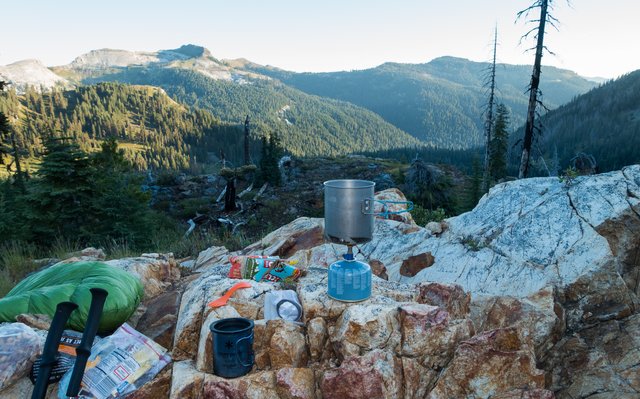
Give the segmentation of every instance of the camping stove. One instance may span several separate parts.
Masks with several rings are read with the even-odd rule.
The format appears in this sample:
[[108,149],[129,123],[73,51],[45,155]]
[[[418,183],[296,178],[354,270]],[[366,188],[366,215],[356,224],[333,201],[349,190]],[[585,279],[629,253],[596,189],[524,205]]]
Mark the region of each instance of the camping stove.
[[[373,233],[374,221],[374,215],[386,216],[411,210],[413,204],[409,202],[388,201],[374,200],[374,182],[362,180],[332,180],[324,183],[324,204],[325,216],[324,235],[330,242],[347,246],[347,253],[343,255],[343,259],[335,262],[329,266],[328,281],[328,295],[334,299],[347,302],[355,302],[367,299],[371,296],[372,284],[372,275],[371,268],[368,264],[354,259],[353,250],[354,245],[371,241]],[[408,205],[407,209],[395,212],[385,211],[388,203],[403,204]],[[374,213],[374,202],[383,203],[383,213]]]
[[372,284],[372,274],[370,266],[366,263],[355,260],[351,245],[349,245],[347,253],[343,255],[343,259],[333,263],[329,266],[328,279],[328,295],[332,298],[340,301],[349,302],[357,302],[367,299],[371,296]]

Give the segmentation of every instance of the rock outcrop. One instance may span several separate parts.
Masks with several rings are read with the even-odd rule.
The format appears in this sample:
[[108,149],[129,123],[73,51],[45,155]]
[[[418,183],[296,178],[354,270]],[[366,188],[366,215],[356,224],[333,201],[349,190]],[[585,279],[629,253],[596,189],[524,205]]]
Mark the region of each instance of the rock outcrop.
[[[420,287],[376,279],[372,298],[359,303],[349,304],[333,300],[326,293],[327,270],[311,269],[299,280],[296,289],[304,311],[305,327],[281,320],[261,321],[262,295],[255,295],[279,287],[271,283],[251,282],[251,288],[238,291],[228,305],[212,310],[205,304],[220,295],[237,281],[225,277],[227,269],[220,267],[203,273],[186,288],[174,343],[174,358],[179,351],[186,360],[174,365],[171,397],[269,397],[314,398],[318,395],[330,398],[365,398],[414,397],[405,385],[416,381],[403,377],[403,364],[407,364],[426,385],[433,385],[438,375],[453,358],[458,345],[472,337],[475,331],[470,316],[467,296],[457,286],[441,287],[441,291],[462,294],[457,297],[462,303],[452,307],[457,313],[450,315],[446,308],[415,302],[420,296]],[[240,315],[256,319],[254,333],[255,368],[253,373],[228,381],[211,375],[211,339],[208,332],[209,323],[223,317],[236,317]],[[255,303],[259,311],[249,310],[248,301]],[[516,389],[520,386],[512,385],[507,388]],[[199,340],[199,348],[193,344]]]
[[[617,172],[579,178],[569,185],[552,178],[529,179],[501,184],[491,190],[473,211],[424,229],[411,220],[376,219],[373,240],[356,249],[357,258],[372,263],[389,281],[374,276],[372,298],[354,304],[332,300],[327,294],[327,266],[338,259],[344,248],[323,241],[323,219],[299,218],[239,252],[295,258],[306,272],[294,286],[303,309],[301,324],[277,320],[264,320],[264,292],[285,288],[280,284],[250,281],[251,287],[236,292],[226,306],[214,309],[206,306],[237,282],[228,278],[227,250],[216,246],[202,252],[191,275],[180,280],[169,261],[166,269],[133,259],[125,266],[116,261],[111,263],[144,278],[147,297],[136,327],[168,346],[175,362],[146,387],[149,393],[139,392],[137,398],[433,398],[640,398],[640,317],[638,312],[640,287],[640,165]],[[254,368],[248,375],[226,380],[212,373],[212,351],[209,324],[218,319],[237,316],[254,319]],[[403,197],[388,189],[385,196]]]
[[39,60],[30,59],[20,61],[4,66],[0,66],[0,80],[9,82],[11,86],[15,88],[18,93],[23,93],[30,87],[36,90],[49,90],[55,87],[67,88],[71,87],[70,82],[50,70]]

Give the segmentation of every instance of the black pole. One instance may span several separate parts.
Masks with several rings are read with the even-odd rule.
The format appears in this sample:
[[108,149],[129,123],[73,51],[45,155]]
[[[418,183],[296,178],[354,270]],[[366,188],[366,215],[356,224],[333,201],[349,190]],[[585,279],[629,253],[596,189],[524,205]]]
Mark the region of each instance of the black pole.
[[76,359],[67,390],[66,395],[69,397],[76,397],[79,392],[82,379],[85,369],[87,361],[91,353],[91,349],[99,324],[103,309],[104,304],[108,295],[106,290],[99,288],[91,288],[92,299],[84,331],[80,345],[76,349]]
[[49,381],[50,374],[54,364],[55,364],[61,337],[70,314],[79,306],[72,302],[60,302],[57,306],[44,346],[37,377],[31,399],[41,399],[45,398]]

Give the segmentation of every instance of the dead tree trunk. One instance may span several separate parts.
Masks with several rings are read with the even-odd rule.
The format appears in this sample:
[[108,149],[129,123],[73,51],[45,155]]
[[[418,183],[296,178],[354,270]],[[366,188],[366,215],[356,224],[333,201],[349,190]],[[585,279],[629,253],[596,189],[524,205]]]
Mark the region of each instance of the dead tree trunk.
[[496,59],[497,39],[497,25],[494,31],[493,56],[493,60],[488,80],[489,90],[489,99],[487,107],[487,117],[485,123],[485,134],[486,138],[485,145],[484,173],[483,174],[483,192],[488,192],[490,181],[490,175],[489,171],[490,167],[490,156],[491,132],[493,128],[493,114],[495,94]]
[[525,178],[528,176],[531,151],[535,126],[535,121],[536,107],[538,104],[538,99],[541,70],[541,60],[544,48],[544,39],[545,27],[548,16],[547,12],[549,0],[538,0],[533,6],[526,10],[520,12],[518,15],[525,13],[532,8],[540,7],[540,17],[538,21],[537,35],[537,43],[535,49],[535,57],[531,81],[529,88],[529,102],[523,142],[523,147],[519,172],[519,178]]
[[250,122],[249,115],[247,115],[245,120],[244,127],[244,165],[249,165],[250,163],[249,146],[249,124]]
[[226,190],[224,200],[225,198],[225,203],[224,210],[227,212],[234,211],[237,209],[236,204],[236,197],[235,178],[229,178],[227,181]]
[[15,181],[19,188],[23,193],[26,191],[24,181],[24,177],[20,161],[20,154],[16,140],[15,131],[13,131],[11,136],[11,140],[14,159],[15,166],[16,170]]

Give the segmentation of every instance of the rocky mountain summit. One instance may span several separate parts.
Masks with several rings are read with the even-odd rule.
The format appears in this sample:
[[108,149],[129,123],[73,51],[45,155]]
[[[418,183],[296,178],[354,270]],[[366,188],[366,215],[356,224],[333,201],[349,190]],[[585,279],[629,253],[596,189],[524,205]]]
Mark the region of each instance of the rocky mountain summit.
[[10,82],[17,92],[21,93],[25,91],[28,85],[38,90],[42,88],[47,89],[55,87],[69,88],[71,85],[67,80],[51,71],[39,60],[32,59],[20,61],[4,66],[0,66],[0,81]]
[[[264,292],[283,289],[281,284],[250,281],[252,287],[236,292],[226,306],[214,309],[206,306],[238,281],[228,278],[230,252],[224,247],[207,248],[194,261],[181,265],[170,255],[151,254],[108,262],[141,277],[147,298],[130,324],[171,351],[173,363],[130,397],[139,398],[554,398],[640,398],[640,317],[638,313],[640,286],[640,164],[619,171],[562,182],[555,178],[527,179],[496,185],[471,212],[423,227],[415,224],[410,216],[376,220],[373,241],[360,246],[357,257],[370,263],[379,277],[374,277],[372,298],[358,303],[338,302],[327,296],[327,268],[345,248],[323,241],[323,219],[300,217],[237,253],[273,255],[296,260],[307,271],[294,286],[303,309],[302,325],[280,320],[264,321]],[[212,374],[212,352],[209,325],[217,319],[240,316],[253,319],[255,363],[251,373],[234,379],[225,379]],[[20,397],[17,392],[27,392],[30,384],[25,378],[0,393],[0,397]],[[391,189],[378,193],[378,197],[403,199],[400,191]]]
[[161,50],[153,52],[143,51],[130,51],[115,49],[105,49],[93,50],[74,59],[70,64],[53,68],[55,72],[61,75],[69,75],[79,82],[85,78],[95,76],[105,72],[116,73],[130,67],[141,67],[154,69],[173,68],[194,71],[215,80],[222,80],[233,81],[237,83],[243,83],[247,77],[269,79],[258,74],[240,70],[226,63],[215,58],[209,50],[201,46],[188,44],[175,49]]
[[38,60],[23,60],[4,66],[0,66],[0,80],[10,82],[16,89],[18,93],[23,93],[28,85],[38,90],[49,90],[56,87],[70,88],[78,84],[83,84],[84,79],[91,78],[104,73],[116,73],[129,67],[160,68],[174,68],[195,71],[215,80],[225,80],[237,83],[246,83],[246,78],[271,79],[262,75],[234,67],[233,65],[216,59],[209,50],[201,46],[187,44],[175,49],[152,51],[130,51],[118,49],[97,49],[77,57],[69,64],[49,68]]
[[107,49],[93,50],[88,53],[78,56],[69,66],[76,69],[81,69],[85,68],[89,69],[94,68],[124,67],[134,65],[140,66],[152,63],[167,63],[178,60],[185,60],[190,58],[207,57],[211,57],[210,51],[203,47],[194,45],[184,45],[179,48],[168,50],[162,50],[155,52],[130,51],[114,49]]

